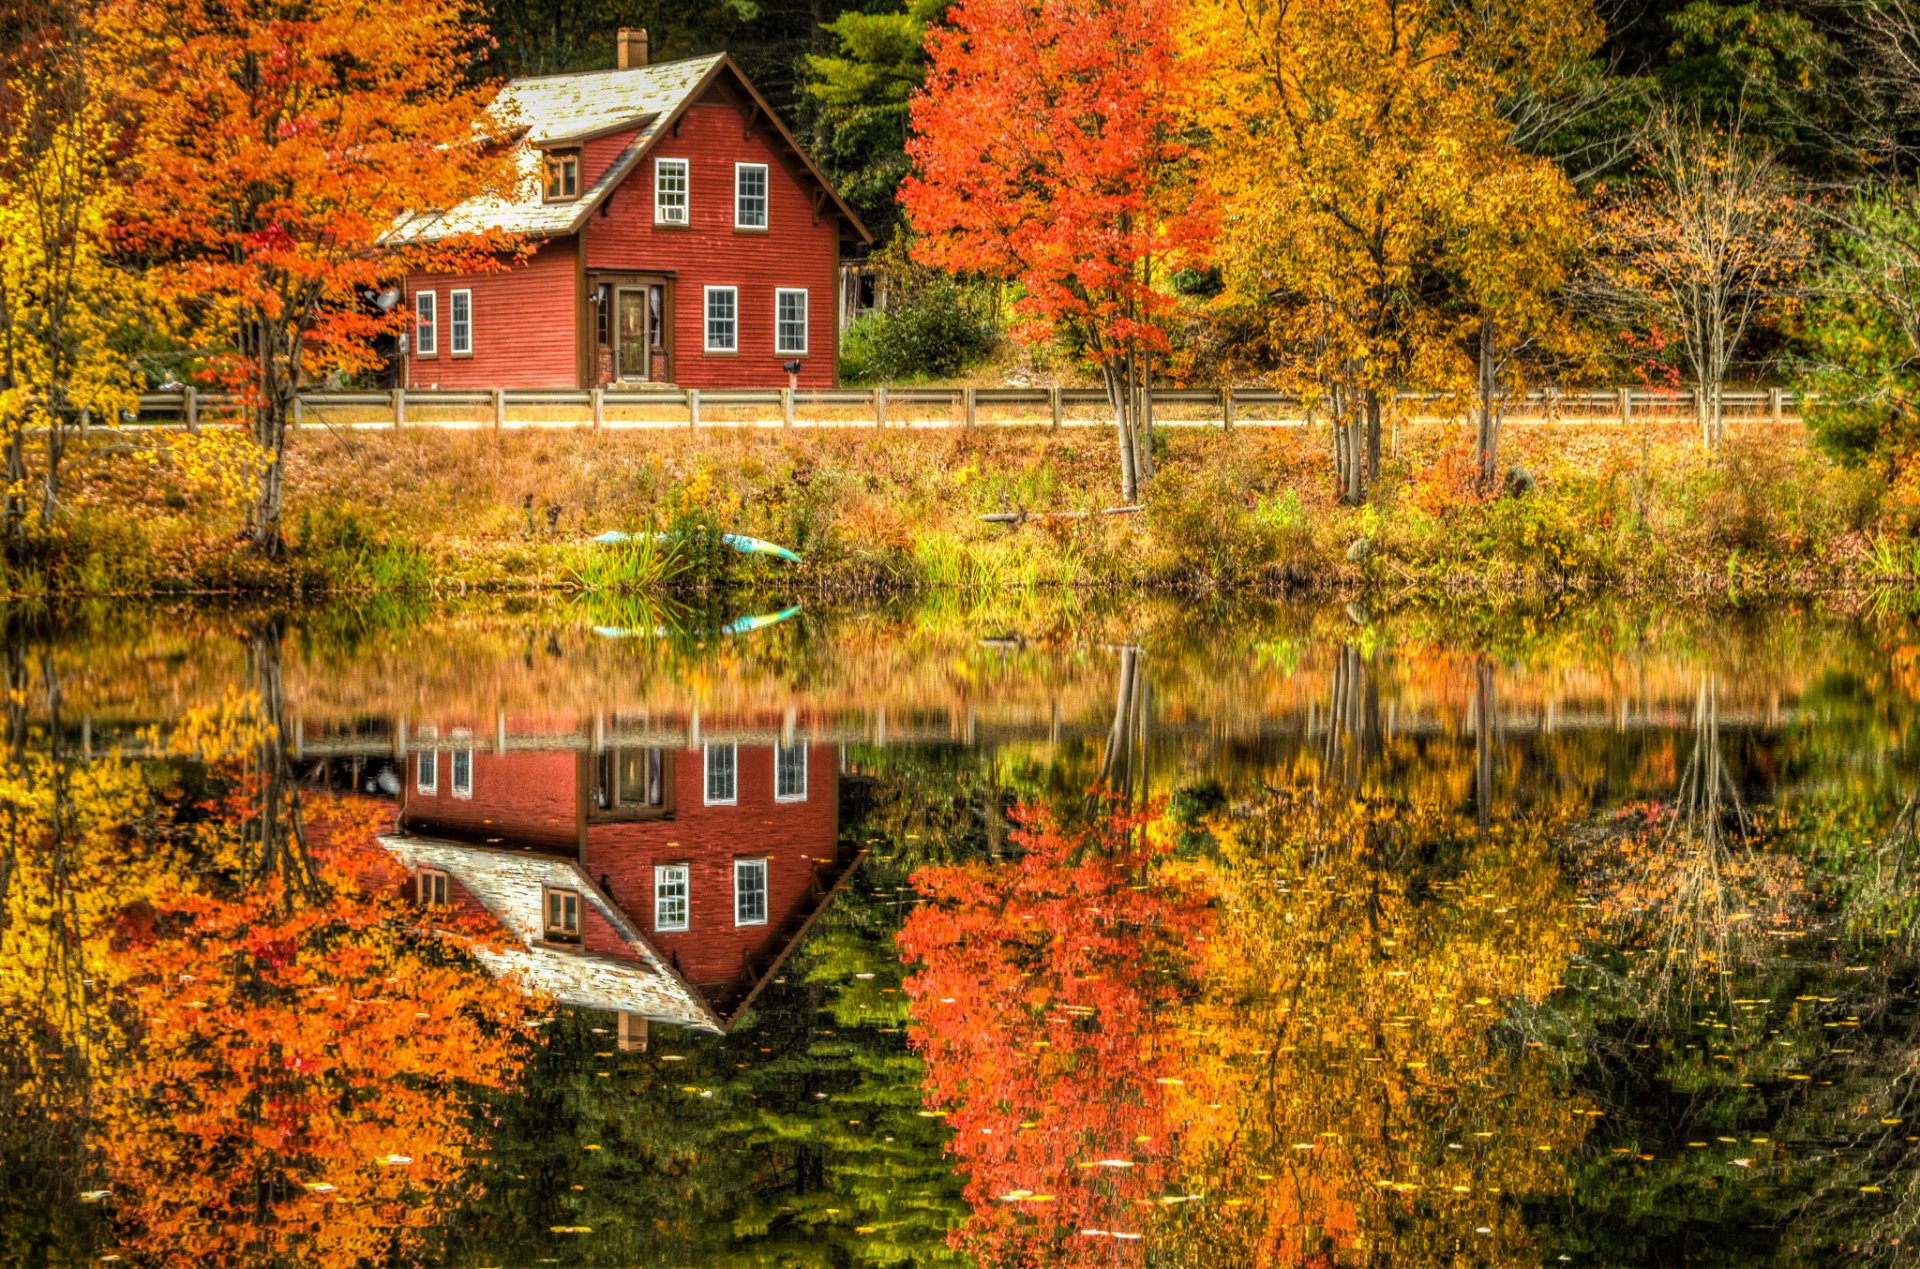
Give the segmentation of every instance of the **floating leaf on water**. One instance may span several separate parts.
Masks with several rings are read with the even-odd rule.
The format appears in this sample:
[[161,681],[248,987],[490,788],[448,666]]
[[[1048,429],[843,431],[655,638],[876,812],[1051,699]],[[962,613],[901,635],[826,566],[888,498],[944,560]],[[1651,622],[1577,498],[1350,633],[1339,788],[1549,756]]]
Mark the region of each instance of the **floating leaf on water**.
[[305,1188],[309,1191],[316,1194],[325,1194],[335,1192],[336,1187],[329,1183],[313,1181],[303,1183]]
[[414,1161],[411,1156],[396,1154],[389,1154],[378,1161],[388,1166],[395,1167],[402,1167],[410,1165]]
[[84,1191],[79,1196],[84,1203],[96,1203],[102,1201],[111,1195],[111,1191],[107,1189]]
[[571,1226],[558,1225],[550,1227],[550,1232],[565,1235],[579,1235],[592,1233],[591,1227],[585,1226]]

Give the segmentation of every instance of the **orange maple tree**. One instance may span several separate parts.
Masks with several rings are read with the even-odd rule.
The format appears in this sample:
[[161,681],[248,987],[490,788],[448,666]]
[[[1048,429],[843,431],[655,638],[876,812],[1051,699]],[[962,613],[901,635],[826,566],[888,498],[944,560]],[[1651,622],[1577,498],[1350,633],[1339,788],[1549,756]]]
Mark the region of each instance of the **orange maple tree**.
[[1153,356],[1169,348],[1158,318],[1172,306],[1172,296],[1154,285],[1154,275],[1202,244],[1207,226],[1192,198],[1191,153],[1173,111],[1180,96],[1173,47],[1176,5],[1170,0],[1121,0],[1092,6],[1075,0],[962,0],[929,35],[927,90],[914,102],[908,152],[916,170],[901,185],[900,198],[920,236],[915,253],[932,266],[1018,281],[1021,330],[1037,339],[1065,334],[1096,363],[1105,383],[1119,434],[1122,496],[1131,500],[1152,471],[1141,400]]
[[492,92],[467,75],[489,40],[459,0],[123,0],[120,21],[108,25],[118,42],[117,62],[133,76],[140,120],[129,213],[120,229],[126,247],[155,261],[162,292],[178,300],[205,351],[202,380],[241,394],[254,440],[265,454],[248,518],[252,548],[267,555],[279,552],[285,430],[301,383],[334,372],[355,375],[377,367],[376,337],[401,333],[408,315],[397,306],[382,311],[372,297],[407,265],[445,269],[488,268],[509,244],[484,235],[454,235],[429,242],[395,233],[406,219],[511,187],[514,170],[503,122],[486,113]]
[[1025,852],[1016,867],[973,864],[922,868],[912,881],[928,902],[916,908],[897,937],[902,950],[920,966],[906,984],[914,1022],[914,1044],[928,1062],[924,1090],[928,1113],[945,1115],[975,1215],[954,1241],[984,1264],[1109,1263],[1118,1248],[1140,1246],[1143,1209],[1166,1191],[1179,1158],[1170,1105],[1192,1094],[1180,1073],[1180,1043],[1162,1020],[1195,990],[1194,978],[1210,917],[1206,896],[1166,869],[1167,841],[1159,832],[1140,833],[1137,821],[1114,819],[1077,831],[1024,816],[1013,840]]

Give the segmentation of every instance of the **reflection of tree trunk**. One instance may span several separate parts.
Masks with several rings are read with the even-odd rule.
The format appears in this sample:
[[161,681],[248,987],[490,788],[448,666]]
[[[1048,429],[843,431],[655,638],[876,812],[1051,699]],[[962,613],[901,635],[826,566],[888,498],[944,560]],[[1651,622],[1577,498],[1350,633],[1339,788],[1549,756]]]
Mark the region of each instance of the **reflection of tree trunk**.
[[1378,740],[1378,687],[1359,648],[1344,644],[1335,663],[1330,692],[1328,718],[1322,750],[1322,770],[1335,775],[1348,787],[1358,787],[1376,751]]
[[1098,780],[1102,793],[1115,805],[1129,809],[1144,801],[1148,795],[1146,758],[1149,739],[1148,719],[1150,704],[1148,677],[1141,666],[1142,652],[1138,647],[1128,646],[1121,649],[1121,664],[1117,682],[1114,714],[1104,749]]
[[301,795],[285,740],[285,710],[280,658],[283,633],[277,621],[270,621],[253,631],[249,645],[250,674],[254,686],[261,729],[254,769],[249,774],[252,808],[241,837],[249,853],[247,884],[278,875],[287,885],[290,897],[312,902],[322,898],[324,889],[308,854],[302,815]]
[[1749,820],[1739,793],[1726,766],[1719,728],[1717,676],[1711,675],[1702,678],[1697,693],[1694,748],[1682,773],[1676,797],[1675,828],[1717,849],[1746,836]]
[[1492,663],[1484,658],[1475,658],[1475,795],[1477,824],[1484,831],[1491,824],[1494,774],[1494,756],[1498,707]]

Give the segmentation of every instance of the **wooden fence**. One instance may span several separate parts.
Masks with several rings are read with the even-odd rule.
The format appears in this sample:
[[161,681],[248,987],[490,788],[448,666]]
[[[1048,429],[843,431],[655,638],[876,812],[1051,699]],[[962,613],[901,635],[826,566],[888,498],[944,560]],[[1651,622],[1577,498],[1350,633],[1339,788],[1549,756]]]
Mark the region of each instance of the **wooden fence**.
[[[879,387],[855,389],[410,390],[303,393],[296,402],[295,425],[354,429],[421,427],[471,430],[541,428],[860,427],[1091,426],[1111,423],[1106,395],[1096,388]],[[1580,391],[1536,391],[1502,401],[1508,422],[1562,424],[1691,421],[1695,416],[1692,392],[1622,388]],[[1149,413],[1155,425],[1223,428],[1304,426],[1318,421],[1298,398],[1269,388],[1157,388],[1150,391]],[[234,398],[189,389],[142,395],[136,424],[188,428],[235,417]],[[1729,422],[1799,423],[1802,397],[1784,389],[1723,393],[1724,413]],[[1407,393],[1396,395],[1396,415],[1404,421],[1448,421],[1466,417],[1471,401]]]

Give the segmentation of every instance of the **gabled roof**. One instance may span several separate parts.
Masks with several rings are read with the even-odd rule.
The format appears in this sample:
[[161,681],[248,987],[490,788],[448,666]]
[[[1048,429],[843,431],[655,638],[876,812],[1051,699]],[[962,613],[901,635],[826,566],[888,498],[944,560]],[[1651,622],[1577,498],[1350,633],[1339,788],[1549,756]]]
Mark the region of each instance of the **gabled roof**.
[[[757,106],[756,116],[777,134],[780,149],[788,151],[860,239],[871,242],[871,234],[727,55],[717,54],[633,68],[580,72],[509,81],[492,107],[501,118],[522,131],[514,157],[519,176],[514,197],[475,199],[446,211],[416,215],[394,231],[398,239],[428,240],[491,230],[537,237],[555,237],[575,233],[600,203],[632,172],[644,155],[688,107],[724,74]],[[545,203],[542,149],[576,144],[632,129],[636,135],[601,175],[573,201]]]
[[[717,1032],[727,1025],[701,995],[684,980],[573,859],[544,854],[471,845],[450,840],[394,834],[377,839],[411,874],[423,867],[443,870],[497,921],[509,938],[507,946],[476,946],[472,952],[491,972],[515,978],[524,989],[553,997],[570,1006],[643,1015],[653,1021]],[[546,886],[571,890],[581,894],[588,922],[605,921],[632,958],[595,954],[578,947],[559,948],[545,943],[542,905]]]

